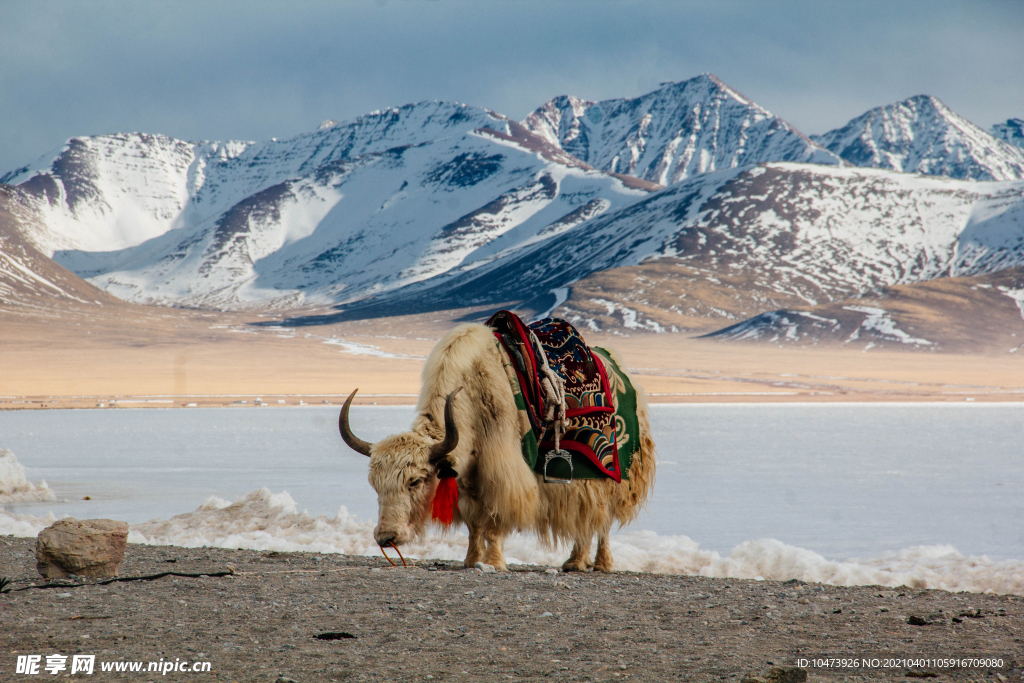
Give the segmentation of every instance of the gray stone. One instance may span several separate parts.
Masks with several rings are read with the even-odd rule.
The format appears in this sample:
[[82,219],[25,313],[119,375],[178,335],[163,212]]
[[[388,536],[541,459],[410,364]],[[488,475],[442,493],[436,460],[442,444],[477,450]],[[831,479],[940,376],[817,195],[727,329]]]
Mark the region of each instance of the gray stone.
[[808,677],[808,673],[805,669],[794,666],[784,666],[770,669],[767,675],[767,680],[771,683],[805,683]]
[[741,679],[741,683],[806,683],[808,675],[807,671],[803,668],[792,666],[784,666],[782,667],[773,667],[763,676],[759,676],[752,674],[748,674]]
[[72,574],[92,578],[112,577],[116,576],[126,548],[128,531],[128,523],[107,519],[78,520],[74,518],[63,518],[40,532],[37,539],[37,570],[46,579],[67,578]]

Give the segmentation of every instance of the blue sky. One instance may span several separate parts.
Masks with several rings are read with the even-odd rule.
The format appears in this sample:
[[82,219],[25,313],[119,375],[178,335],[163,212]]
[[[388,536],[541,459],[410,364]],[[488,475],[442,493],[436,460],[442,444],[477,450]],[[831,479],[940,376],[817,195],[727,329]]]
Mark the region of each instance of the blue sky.
[[380,108],[429,99],[455,100],[491,108],[518,120],[552,96],[568,93],[594,100],[641,95],[663,83],[710,72],[810,135],[836,127],[872,107],[923,93],[937,96],[957,112],[985,128],[1009,117],[1024,117],[1024,5],[1021,0],[977,2],[876,0],[786,2],[719,0],[715,2],[570,0],[391,0],[266,2],[258,0],[57,2],[0,0],[0,173],[29,162],[73,136],[129,131],[161,133],[189,140],[284,138],[316,127],[324,118],[347,119]]

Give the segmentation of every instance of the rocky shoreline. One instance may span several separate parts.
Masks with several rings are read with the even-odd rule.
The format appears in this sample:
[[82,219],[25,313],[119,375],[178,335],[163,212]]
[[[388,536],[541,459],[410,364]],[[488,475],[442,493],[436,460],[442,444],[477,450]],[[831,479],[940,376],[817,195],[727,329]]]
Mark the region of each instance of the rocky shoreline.
[[[101,680],[334,681],[484,681],[521,680],[641,681],[800,679],[803,671],[777,669],[798,666],[814,681],[924,677],[963,681],[1020,681],[1024,654],[1024,597],[870,586],[849,588],[815,584],[632,573],[567,574],[533,566],[515,566],[509,573],[482,573],[448,561],[421,561],[408,568],[393,568],[382,558],[129,544],[118,581],[66,580],[45,583],[35,571],[35,539],[0,536],[0,575],[13,581],[0,598],[0,680],[32,680],[34,676],[15,673],[19,656],[41,655],[40,674],[52,654],[67,656],[65,674],[70,674],[73,655],[95,655],[94,676],[77,673],[71,677]],[[141,661],[143,673],[103,673],[102,664]],[[149,661],[176,668],[165,674],[146,672]],[[209,672],[184,672],[184,667],[209,662]]]

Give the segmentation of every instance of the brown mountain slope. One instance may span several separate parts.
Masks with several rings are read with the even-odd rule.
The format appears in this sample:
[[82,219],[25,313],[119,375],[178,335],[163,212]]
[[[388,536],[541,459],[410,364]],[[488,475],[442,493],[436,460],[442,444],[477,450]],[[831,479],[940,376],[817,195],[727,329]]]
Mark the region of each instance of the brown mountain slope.
[[113,305],[120,304],[119,300],[80,278],[37,250],[25,237],[26,231],[32,228],[38,219],[30,205],[22,201],[18,190],[5,185],[0,185],[0,302],[6,306],[45,306],[60,302],[67,303]]
[[1024,342],[1024,320],[1021,307],[1024,303],[1024,268],[1014,268],[983,276],[944,278],[913,284],[881,288],[869,294],[813,306],[795,294],[777,291],[767,275],[740,270],[709,270],[672,259],[662,259],[631,267],[605,270],[579,280],[568,288],[567,298],[549,314],[567,318],[583,330],[625,333],[678,332],[727,340],[743,340],[803,345],[838,344],[854,347],[883,346],[896,350],[940,350],[958,353],[1006,352]]
[[689,264],[681,260],[665,258],[629,267],[609,269],[592,274],[571,285],[566,301],[556,308],[553,314],[568,319],[582,329],[609,331],[618,329],[626,333],[636,330],[696,333],[700,334],[714,331],[731,322],[738,322],[764,311],[797,306],[806,302],[794,294],[773,289],[767,276],[738,270],[714,270]]
[[711,336],[723,339],[746,340],[764,340],[782,344],[841,344],[868,349],[876,347],[901,348],[962,353],[1016,352],[1024,343],[1024,268],[1013,268],[988,275],[972,277],[940,278],[926,282],[883,288],[878,292],[847,300],[811,307],[798,307],[768,312],[715,332]]

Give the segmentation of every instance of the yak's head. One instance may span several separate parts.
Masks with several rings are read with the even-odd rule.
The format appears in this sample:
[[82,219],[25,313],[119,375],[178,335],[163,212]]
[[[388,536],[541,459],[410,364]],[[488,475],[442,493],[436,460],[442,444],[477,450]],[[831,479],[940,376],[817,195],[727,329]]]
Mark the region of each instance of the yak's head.
[[339,419],[339,429],[346,444],[354,450],[370,458],[369,481],[378,494],[379,518],[374,533],[375,540],[382,547],[390,544],[399,545],[410,541],[422,532],[431,512],[431,504],[437,488],[439,470],[450,476],[452,472],[445,457],[458,446],[459,436],[453,413],[453,400],[461,387],[447,395],[444,412],[445,437],[439,443],[419,433],[411,431],[387,437],[376,443],[365,442],[353,434],[349,425],[349,409],[357,390],[352,392],[344,404]]

